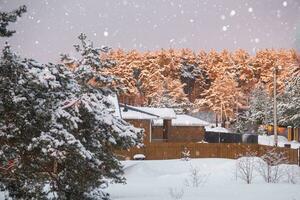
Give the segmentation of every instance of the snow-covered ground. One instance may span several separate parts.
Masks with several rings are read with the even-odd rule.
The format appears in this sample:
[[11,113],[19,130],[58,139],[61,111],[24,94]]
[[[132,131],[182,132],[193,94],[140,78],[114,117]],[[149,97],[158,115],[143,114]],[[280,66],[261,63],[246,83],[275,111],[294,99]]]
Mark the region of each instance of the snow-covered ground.
[[[276,184],[266,184],[261,177],[256,176],[252,184],[248,185],[236,178],[235,171],[236,161],[229,159],[193,159],[189,161],[173,160],[131,161],[124,161],[125,176],[127,179],[127,184],[123,185],[118,184],[110,186],[108,190],[111,194],[113,200],[170,200],[175,199],[170,194],[170,189],[176,194],[183,192],[182,200],[254,200],[252,199],[261,200],[300,200],[300,185],[288,184],[283,181]],[[199,187],[188,187],[185,183],[189,176],[191,166],[201,169],[201,173],[209,175],[205,184]]]
[[[284,147],[284,144],[291,144],[291,148],[295,148],[295,149],[300,147],[300,143],[295,141],[288,141],[286,137],[282,136],[278,136],[278,146],[283,147]],[[258,143],[264,145],[274,146],[274,137],[272,134],[271,136],[265,135],[259,135],[258,138]]]
[[[236,178],[236,161],[231,159],[204,158],[206,159],[191,159],[190,161],[174,160],[157,160],[135,161],[121,161],[124,166],[125,176],[127,180],[127,184],[113,184],[106,190],[110,193],[113,200],[171,200],[176,199],[170,196],[170,190],[173,190],[173,193],[179,193],[183,190],[183,195],[181,200],[246,200],[261,199],[266,200],[270,199],[275,200],[300,200],[300,176],[298,184],[289,184],[283,179],[280,183],[274,184],[268,184],[257,174],[253,181],[253,184],[248,185]],[[201,173],[208,177],[205,183],[201,186],[196,188],[186,186],[186,180],[190,178],[190,171],[191,167],[200,169]],[[259,144],[274,146],[274,136],[258,136]],[[284,146],[284,144],[291,144],[292,148],[300,148],[300,143],[295,141],[289,142],[284,136],[279,136],[279,146]],[[4,200],[4,193],[0,191],[0,200]]]

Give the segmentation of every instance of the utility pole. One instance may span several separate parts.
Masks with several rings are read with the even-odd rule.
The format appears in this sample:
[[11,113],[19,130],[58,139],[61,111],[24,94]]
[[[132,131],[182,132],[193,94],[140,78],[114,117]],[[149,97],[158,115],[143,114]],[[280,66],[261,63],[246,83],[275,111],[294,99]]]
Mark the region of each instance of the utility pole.
[[273,69],[273,88],[274,98],[273,113],[274,117],[273,115],[274,121],[273,127],[274,133],[274,146],[278,146],[278,141],[277,124],[277,78],[278,68],[276,65]]
[[221,121],[221,127],[223,127],[223,113],[222,102],[221,104],[221,118],[220,123]]

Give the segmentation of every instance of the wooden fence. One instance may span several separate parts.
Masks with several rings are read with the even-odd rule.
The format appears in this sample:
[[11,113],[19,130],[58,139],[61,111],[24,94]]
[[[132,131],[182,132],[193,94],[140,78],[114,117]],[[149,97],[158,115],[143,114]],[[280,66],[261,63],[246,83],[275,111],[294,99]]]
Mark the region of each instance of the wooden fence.
[[133,159],[134,154],[144,154],[147,160],[178,159],[182,157],[182,153],[185,147],[190,151],[190,158],[223,158],[236,159],[244,155],[249,151],[257,153],[257,156],[261,156],[270,150],[275,148],[276,151],[285,153],[290,164],[299,164],[299,160],[298,149],[285,148],[281,147],[274,147],[262,145],[254,144],[248,144],[226,143],[151,143],[142,148],[133,148],[127,151],[121,150],[115,151],[116,155],[118,155],[120,159]]

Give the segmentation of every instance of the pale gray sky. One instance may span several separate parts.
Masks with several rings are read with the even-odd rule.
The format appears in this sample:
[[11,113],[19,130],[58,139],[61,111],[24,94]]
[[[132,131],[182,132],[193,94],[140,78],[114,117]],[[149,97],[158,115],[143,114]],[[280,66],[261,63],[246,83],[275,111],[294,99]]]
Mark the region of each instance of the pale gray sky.
[[231,50],[242,48],[252,53],[261,48],[300,48],[300,0],[178,0],[0,0],[0,10],[11,10],[23,4],[27,5],[29,11],[14,24],[9,27],[18,31],[13,37],[0,39],[0,48],[7,39],[12,47],[23,56],[32,57],[42,62],[52,61],[57,63],[60,53],[73,52],[73,44],[77,43],[77,37],[81,32],[85,32],[91,40],[99,46],[106,45],[116,48],[120,47],[127,50],[136,49],[143,51],[150,51],[165,48],[190,48],[196,51],[215,49],[219,51],[225,48]]

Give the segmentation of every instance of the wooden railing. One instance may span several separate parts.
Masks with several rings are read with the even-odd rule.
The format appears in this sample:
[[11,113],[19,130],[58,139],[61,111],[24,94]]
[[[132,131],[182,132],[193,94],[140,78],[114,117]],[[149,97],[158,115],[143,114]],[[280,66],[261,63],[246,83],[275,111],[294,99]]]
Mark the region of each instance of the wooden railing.
[[275,148],[276,151],[283,152],[286,156],[290,164],[299,164],[299,160],[298,149],[294,149],[281,147],[274,147],[262,145],[254,144],[248,144],[226,143],[151,143],[142,148],[133,148],[127,151],[125,150],[118,150],[114,152],[118,155],[120,159],[133,159],[134,154],[144,154],[147,160],[180,159],[183,151],[185,147],[190,151],[190,158],[223,158],[236,159],[244,155],[249,151],[257,153],[257,156],[261,156],[270,150]]

